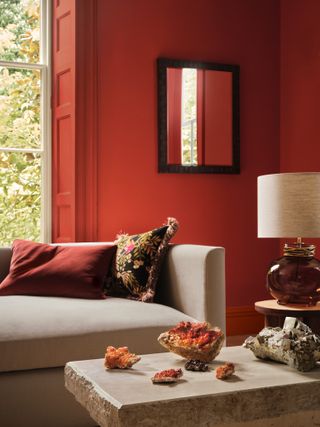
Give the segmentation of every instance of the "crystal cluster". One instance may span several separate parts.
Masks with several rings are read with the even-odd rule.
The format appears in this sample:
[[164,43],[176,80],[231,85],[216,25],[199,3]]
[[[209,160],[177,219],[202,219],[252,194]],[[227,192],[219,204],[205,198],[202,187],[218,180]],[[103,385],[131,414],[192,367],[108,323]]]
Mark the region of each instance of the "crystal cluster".
[[141,359],[141,357],[129,352],[128,347],[122,347],[116,348],[112,346],[108,346],[106,350],[105,357],[104,366],[109,369],[113,369],[117,368],[124,369],[130,368]]
[[226,362],[226,363],[216,368],[216,378],[219,379],[223,380],[228,378],[234,373],[235,369],[234,364],[229,362]]
[[212,328],[207,322],[191,323],[193,322],[180,322],[173,328],[168,331],[161,334],[158,338],[159,343],[170,351],[175,353],[189,360],[197,360],[205,362],[211,362],[219,353],[224,341],[224,335],[220,328],[216,327]]
[[182,377],[183,373],[181,369],[167,369],[169,370],[164,370],[156,373],[152,378],[152,382],[155,383],[169,383],[176,382]]
[[269,359],[283,363],[300,371],[308,371],[315,367],[318,360],[320,360],[320,337],[314,334],[310,328],[296,318],[286,317],[283,328],[276,327],[276,328],[267,327],[261,330],[259,334],[255,337],[248,337],[244,342],[243,346],[250,349],[256,357],[263,359]]

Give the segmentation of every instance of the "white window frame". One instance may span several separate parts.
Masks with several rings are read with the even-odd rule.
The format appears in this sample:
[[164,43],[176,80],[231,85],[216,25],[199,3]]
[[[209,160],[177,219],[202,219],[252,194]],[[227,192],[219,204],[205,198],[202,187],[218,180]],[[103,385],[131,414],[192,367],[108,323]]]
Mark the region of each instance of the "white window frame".
[[41,155],[41,206],[40,229],[40,241],[48,243],[52,241],[52,190],[51,167],[52,155],[51,148],[52,144],[51,129],[51,33],[51,0],[40,0],[40,63],[29,63],[9,61],[0,61],[0,67],[34,70],[39,70],[41,75],[40,81],[41,83],[40,91],[41,95],[40,102],[40,149],[25,149],[5,147],[0,148],[0,152],[15,152],[36,153]]

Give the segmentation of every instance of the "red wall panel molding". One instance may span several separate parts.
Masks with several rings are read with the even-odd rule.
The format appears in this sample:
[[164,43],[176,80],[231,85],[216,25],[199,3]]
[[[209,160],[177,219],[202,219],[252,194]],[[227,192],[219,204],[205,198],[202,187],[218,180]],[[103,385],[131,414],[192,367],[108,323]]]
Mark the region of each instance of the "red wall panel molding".
[[53,151],[53,189],[53,241],[59,242],[68,241],[74,241],[76,237],[75,226],[75,121],[75,25],[75,1],[55,1],[53,5],[53,107]]
[[98,196],[98,149],[97,126],[98,115],[97,70],[98,59],[97,54],[97,4],[96,0],[76,0],[77,9],[76,42],[76,68],[77,72],[76,87],[76,130],[77,134],[76,167],[77,184],[76,189],[77,211],[76,223],[77,241],[96,241],[98,237],[97,222]]
[[96,75],[97,58],[96,53],[96,1],[74,0],[54,1],[53,8],[53,160],[53,241],[60,242],[83,240],[97,240],[97,140]]

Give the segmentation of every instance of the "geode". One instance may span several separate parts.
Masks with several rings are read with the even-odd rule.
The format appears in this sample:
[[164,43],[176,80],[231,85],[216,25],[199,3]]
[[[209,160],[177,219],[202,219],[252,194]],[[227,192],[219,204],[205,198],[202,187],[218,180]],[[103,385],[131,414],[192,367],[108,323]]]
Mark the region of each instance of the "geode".
[[109,369],[113,369],[117,368],[122,369],[126,369],[130,368],[141,359],[141,357],[129,352],[128,347],[122,347],[116,348],[112,346],[108,346],[105,355],[104,366]]
[[199,360],[203,362],[211,362],[219,353],[224,341],[224,335],[220,328],[216,327],[211,327],[209,323],[205,322],[194,323],[190,322],[180,322],[173,328],[168,331],[161,334],[158,338],[159,343],[170,351],[175,353],[189,360]]
[[295,369],[306,372],[314,368],[320,358],[320,336],[313,333],[309,327],[299,320],[288,316],[285,320],[283,328],[277,327],[267,327],[261,330],[257,336],[253,337],[248,337],[243,344],[243,347],[248,348],[252,351],[257,358],[268,359],[286,364]]

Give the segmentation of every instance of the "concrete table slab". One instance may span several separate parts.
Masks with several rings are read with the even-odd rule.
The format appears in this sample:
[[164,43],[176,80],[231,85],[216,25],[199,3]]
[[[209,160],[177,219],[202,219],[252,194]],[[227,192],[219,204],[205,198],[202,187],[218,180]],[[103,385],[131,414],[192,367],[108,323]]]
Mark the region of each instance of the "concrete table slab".
[[[211,364],[209,372],[191,372],[183,369],[184,374],[179,383],[169,385],[153,384],[150,379],[156,371],[172,368],[183,368],[185,361],[176,355],[169,353],[143,355],[141,360],[131,370],[106,370],[103,365],[103,359],[69,362],[65,368],[65,383],[67,388],[88,411],[93,419],[102,427],[157,426],[187,427],[191,426],[224,427],[276,427],[308,427],[320,425],[320,371],[319,367],[308,373],[301,373],[281,364],[259,360],[248,350],[241,347],[223,348],[217,359]],[[235,362],[236,371],[234,376],[224,381],[215,379],[214,368],[226,361]]]

